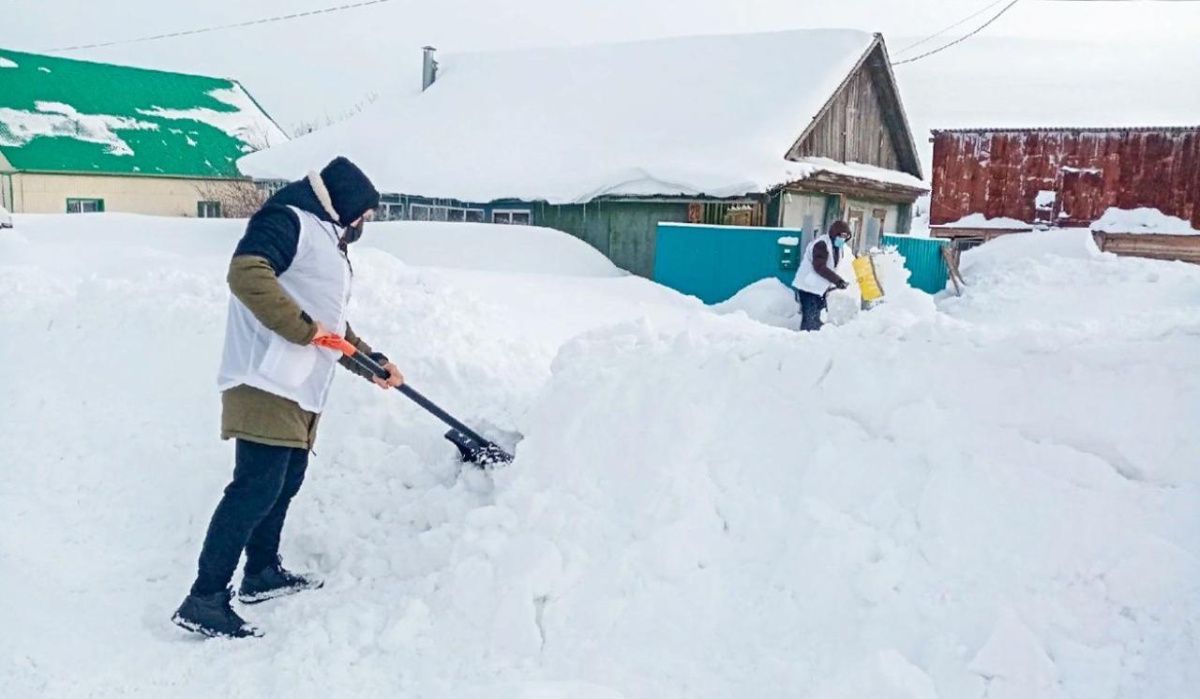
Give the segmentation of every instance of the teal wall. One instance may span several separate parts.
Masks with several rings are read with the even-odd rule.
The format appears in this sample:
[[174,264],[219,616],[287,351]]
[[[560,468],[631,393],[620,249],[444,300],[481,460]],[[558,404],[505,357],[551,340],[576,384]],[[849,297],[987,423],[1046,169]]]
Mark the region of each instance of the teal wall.
[[927,238],[885,235],[883,239],[884,245],[896,247],[898,251],[905,259],[905,266],[911,273],[909,285],[928,293],[937,293],[943,291],[949,279],[949,273],[941,252],[942,248],[948,245],[949,241]]
[[800,237],[802,232],[796,229],[698,225],[671,223],[660,223],[657,228],[657,254],[654,259],[653,280],[684,293],[698,297],[706,303],[716,303],[726,300],[751,283],[769,277],[777,277],[786,284],[790,284],[795,274],[794,263],[798,256],[792,251],[792,264],[783,264],[782,248],[777,242],[780,237]]

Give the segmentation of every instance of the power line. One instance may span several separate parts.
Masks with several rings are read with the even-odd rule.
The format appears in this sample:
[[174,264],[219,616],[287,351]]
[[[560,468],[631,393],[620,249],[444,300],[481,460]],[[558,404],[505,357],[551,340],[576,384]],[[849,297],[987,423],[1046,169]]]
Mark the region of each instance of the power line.
[[941,52],[963,42],[972,37],[978,34],[995,22],[1017,4],[1021,0],[1013,0],[1003,8],[998,13],[974,30],[963,36],[953,41],[927,52],[905,60],[891,63],[893,67],[914,62]]
[[975,18],[1003,2],[1005,0],[994,0],[986,6],[929,36],[901,48],[897,51],[897,55],[904,53],[916,47],[926,43],[958,27]]
[[106,47],[125,44],[139,43],[200,34],[230,29],[246,27],[290,20],[306,17],[327,14],[390,2],[392,0],[365,0],[360,2],[295,13],[228,24],[174,32],[143,37],[44,50],[48,53],[54,53]]

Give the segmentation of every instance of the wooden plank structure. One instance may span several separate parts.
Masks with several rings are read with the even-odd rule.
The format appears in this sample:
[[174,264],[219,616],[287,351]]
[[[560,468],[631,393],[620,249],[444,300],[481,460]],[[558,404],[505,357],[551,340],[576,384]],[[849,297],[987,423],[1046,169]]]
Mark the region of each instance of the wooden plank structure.
[[1167,260],[1178,260],[1200,265],[1200,236],[1148,234],[1143,233],[1131,234],[1094,232],[1093,236],[1100,250],[1122,255]]

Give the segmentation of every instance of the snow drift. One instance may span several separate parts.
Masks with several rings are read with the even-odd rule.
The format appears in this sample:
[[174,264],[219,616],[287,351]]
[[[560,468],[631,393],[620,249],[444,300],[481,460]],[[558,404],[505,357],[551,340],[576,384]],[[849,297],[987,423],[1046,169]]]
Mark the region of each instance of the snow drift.
[[364,336],[394,357],[414,384],[469,419],[524,434],[514,465],[488,477],[459,470],[434,421],[347,374],[338,379],[310,473],[285,532],[284,559],[326,575],[326,589],[246,610],[269,634],[258,643],[195,642],[166,621],[188,584],[205,524],[230,468],[230,448],[217,441],[214,381],[225,295],[221,276],[238,224],[107,216],[18,218],[18,230],[0,232],[0,322],[23,333],[0,344],[0,436],[10,457],[0,479],[0,596],[22,602],[0,606],[0,647],[0,684],[10,696],[94,696],[747,697],[976,699],[1005,697],[1182,699],[1200,682],[1194,626],[1200,621],[1200,470],[1194,426],[1200,414],[1200,270],[1189,265],[1112,257],[1068,234],[1015,236],[984,245],[963,260],[970,285],[961,299],[886,304],[818,334],[801,335],[736,314],[722,315],[638,278],[467,271],[428,256],[417,268],[380,249],[357,251],[354,323]]

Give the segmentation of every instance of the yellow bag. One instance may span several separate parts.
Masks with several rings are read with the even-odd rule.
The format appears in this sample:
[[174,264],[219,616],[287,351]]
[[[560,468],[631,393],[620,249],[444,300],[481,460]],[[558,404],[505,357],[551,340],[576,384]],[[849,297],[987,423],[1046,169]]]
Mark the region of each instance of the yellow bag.
[[878,281],[872,260],[869,255],[864,255],[854,259],[852,263],[861,293],[862,300],[866,303],[871,303],[883,297],[884,293]]

